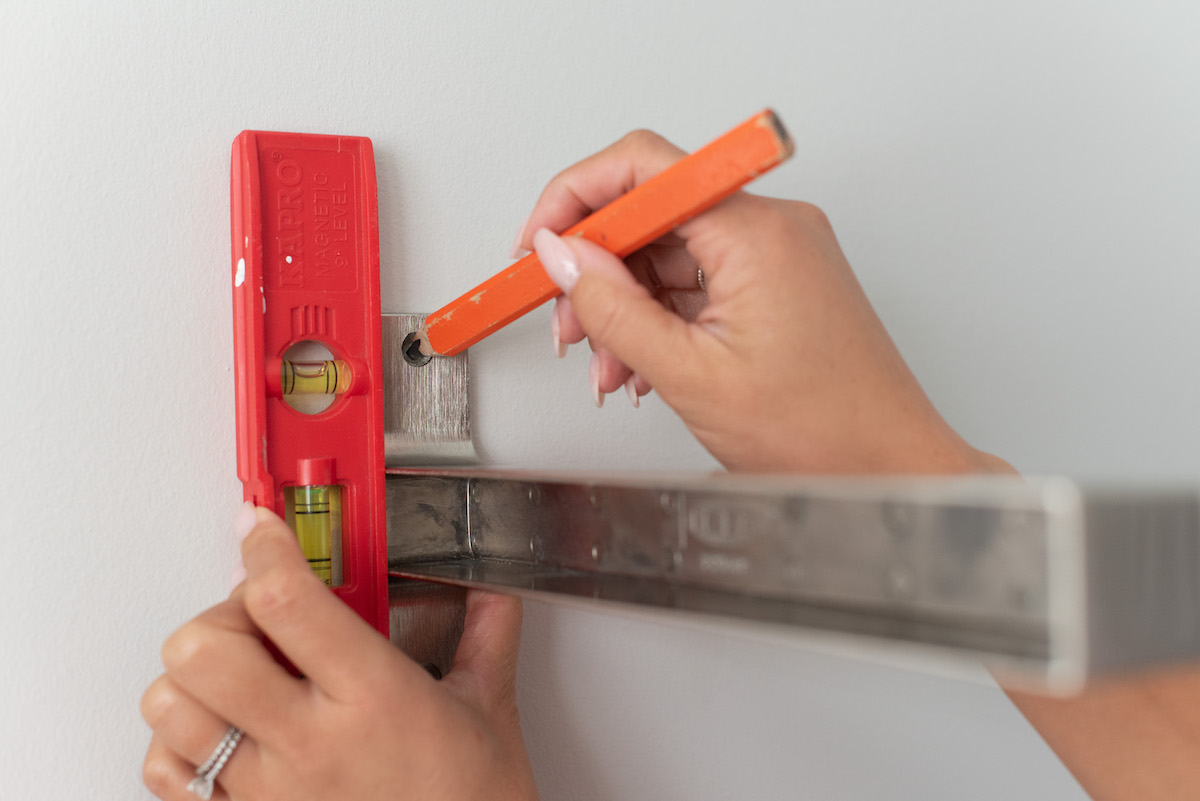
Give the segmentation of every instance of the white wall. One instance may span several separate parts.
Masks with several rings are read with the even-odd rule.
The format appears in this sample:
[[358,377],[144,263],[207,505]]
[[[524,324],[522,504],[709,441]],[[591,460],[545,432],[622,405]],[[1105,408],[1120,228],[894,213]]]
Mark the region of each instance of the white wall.
[[[243,127],[362,134],[374,138],[380,187],[385,310],[429,311],[502,265],[517,226],[550,174],[634,127],[651,127],[692,148],[769,103],[777,108],[798,141],[798,156],[758,188],[823,204],[878,309],[940,409],[976,444],[1001,452],[1026,471],[1193,480],[1197,472],[1200,380],[1189,355],[1200,338],[1200,237],[1198,6],[1190,2],[854,0],[557,3],[272,3],[244,13],[233,4],[124,2],[73,7],[16,0],[0,5],[0,334],[9,382],[0,398],[6,578],[0,588],[0,798],[143,798],[138,769],[147,736],[136,701],[158,669],[157,645],[179,623],[224,593],[234,553],[228,526],[240,494],[234,471],[227,193],[229,142]],[[530,603],[520,679],[527,731],[545,798],[1083,798],[1082,793],[997,689],[906,673],[725,634],[704,634],[650,617],[624,618]],[[634,413],[619,396],[598,412],[588,402],[583,353],[556,362],[542,311],[477,347],[474,356],[479,446],[491,462],[540,467],[707,468],[711,464],[657,401]]]

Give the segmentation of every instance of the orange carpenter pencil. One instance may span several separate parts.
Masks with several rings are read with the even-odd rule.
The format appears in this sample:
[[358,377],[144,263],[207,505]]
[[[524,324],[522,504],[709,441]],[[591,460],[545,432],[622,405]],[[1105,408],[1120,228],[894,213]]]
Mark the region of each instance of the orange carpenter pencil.
[[[787,159],[793,153],[793,143],[775,113],[767,109],[623,195],[564,232],[562,236],[582,236],[620,257],[629,255],[729,196],[743,185]],[[536,254],[530,254],[427,317],[420,334],[422,352],[451,357],[561,293],[545,272]]]

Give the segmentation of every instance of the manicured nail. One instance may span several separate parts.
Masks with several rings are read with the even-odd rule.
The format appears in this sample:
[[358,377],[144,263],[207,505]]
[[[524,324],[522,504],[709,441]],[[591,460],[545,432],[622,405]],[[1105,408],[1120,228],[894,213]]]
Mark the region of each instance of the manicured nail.
[[256,507],[250,502],[246,502],[240,507],[235,518],[234,525],[234,532],[238,542],[241,543],[257,524],[258,520]]
[[625,390],[634,408],[640,408],[640,402],[636,386],[636,375],[631,375],[625,383]]
[[529,221],[529,215],[522,222],[519,228],[510,250],[510,255],[513,260],[521,258],[529,253],[522,245],[523,236]]
[[574,252],[560,237],[547,229],[540,229],[533,236],[533,246],[547,274],[564,293],[569,293],[579,278],[579,266]]
[[556,299],[555,305],[552,314],[552,336],[554,349],[555,353],[558,358],[564,358],[567,353],[567,345],[561,341],[560,332],[560,325],[558,313],[559,309],[558,299]]
[[589,365],[589,381],[594,401],[597,408],[601,408],[604,404],[605,394],[600,392],[599,385],[600,362],[598,353],[592,353]]

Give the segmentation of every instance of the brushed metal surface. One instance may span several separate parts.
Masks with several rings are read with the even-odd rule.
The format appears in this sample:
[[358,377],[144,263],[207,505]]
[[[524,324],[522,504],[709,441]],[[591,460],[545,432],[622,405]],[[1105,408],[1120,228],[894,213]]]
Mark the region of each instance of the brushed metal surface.
[[[386,465],[417,465],[471,464],[477,460],[472,438],[469,390],[469,368],[467,352],[451,358],[436,358],[422,366],[413,366],[404,359],[401,347],[404,338],[422,324],[425,314],[384,314],[382,320],[385,445]],[[465,588],[401,579],[393,579],[389,586],[391,642],[436,675],[448,674],[462,631],[465,606]],[[401,550],[389,545],[389,558],[414,558],[446,553],[441,531],[432,539],[416,529],[409,531]],[[424,497],[415,482],[409,491],[410,502],[421,504],[432,521],[440,517],[439,504],[461,505],[461,501]],[[465,524],[458,534],[465,542]]]
[[424,366],[413,366],[403,359],[401,345],[406,335],[416,330],[424,320],[423,314],[383,314],[382,321],[385,444],[385,458],[387,466],[467,464],[477,461],[472,435],[469,395],[469,368],[467,351],[455,357],[436,357]]
[[390,641],[438,678],[447,674],[451,669],[455,652],[463,630],[466,588],[459,586],[401,579],[391,579],[389,583],[389,605]]
[[1200,507],[1195,496],[1183,493],[1173,498],[1160,495],[1118,496],[1100,494],[1086,498],[1084,510],[1087,537],[1086,573],[1088,605],[1087,636],[1092,667],[1096,670],[1126,670],[1148,663],[1195,659],[1200,648],[1200,535]]
[[389,471],[389,568],[395,574],[541,596],[562,596],[657,607],[980,653],[997,668],[1058,688],[1070,688],[1096,672],[1200,657],[1200,516],[1196,490],[1085,489],[1066,479],[1027,481],[1014,478],[847,480],[728,476],[604,476],[442,471]]

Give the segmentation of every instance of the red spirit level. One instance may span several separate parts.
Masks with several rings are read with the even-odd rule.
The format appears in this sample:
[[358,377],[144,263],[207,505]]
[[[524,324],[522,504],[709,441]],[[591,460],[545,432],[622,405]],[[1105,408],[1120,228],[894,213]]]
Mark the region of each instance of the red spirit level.
[[[368,138],[244,131],[233,142],[231,187],[232,261],[237,405],[238,474],[243,483],[245,499],[282,515],[295,530],[314,569],[345,602],[384,635],[388,635],[388,607],[377,195],[372,146]],[[313,396],[326,400],[312,405]]]

